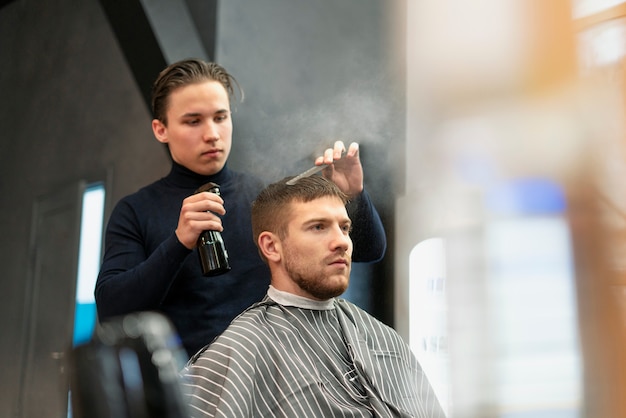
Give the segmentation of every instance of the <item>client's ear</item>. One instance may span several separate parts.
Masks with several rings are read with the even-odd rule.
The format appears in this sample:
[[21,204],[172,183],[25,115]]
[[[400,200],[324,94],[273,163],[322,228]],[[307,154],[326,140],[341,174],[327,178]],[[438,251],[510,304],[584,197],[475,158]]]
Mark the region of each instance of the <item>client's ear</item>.
[[280,239],[275,234],[265,231],[259,234],[258,241],[258,245],[259,249],[268,261],[272,261],[276,262],[280,260],[282,256],[282,249]]

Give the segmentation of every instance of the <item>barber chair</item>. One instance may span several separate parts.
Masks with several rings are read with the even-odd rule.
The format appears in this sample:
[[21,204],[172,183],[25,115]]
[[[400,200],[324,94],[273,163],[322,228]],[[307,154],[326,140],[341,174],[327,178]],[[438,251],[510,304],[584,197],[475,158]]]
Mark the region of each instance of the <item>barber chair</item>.
[[178,372],[185,366],[186,354],[180,344],[177,334],[168,320],[160,314],[149,312],[143,312],[125,316],[100,324],[89,342],[73,348],[70,367],[70,379],[72,414],[74,418],[185,418],[189,417]]

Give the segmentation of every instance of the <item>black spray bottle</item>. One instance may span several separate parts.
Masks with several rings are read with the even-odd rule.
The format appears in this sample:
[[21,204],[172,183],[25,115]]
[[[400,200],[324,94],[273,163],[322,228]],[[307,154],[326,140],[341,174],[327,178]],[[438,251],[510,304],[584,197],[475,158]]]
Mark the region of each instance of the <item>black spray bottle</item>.
[[[223,274],[231,270],[225,245],[220,231],[207,230],[202,232],[199,237],[197,243],[197,247],[204,276],[215,276]],[[220,195],[219,185],[215,183],[210,182],[197,189],[196,193],[204,192],[206,191]]]

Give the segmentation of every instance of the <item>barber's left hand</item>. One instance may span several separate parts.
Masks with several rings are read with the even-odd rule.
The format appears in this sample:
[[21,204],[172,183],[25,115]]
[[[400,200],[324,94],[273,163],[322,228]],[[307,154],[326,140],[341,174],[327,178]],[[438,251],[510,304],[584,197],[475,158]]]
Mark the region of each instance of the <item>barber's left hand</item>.
[[[322,172],[323,176],[332,181],[346,194],[351,198],[359,194],[363,189],[363,171],[359,156],[359,145],[355,142],[351,143],[347,151],[342,141],[336,141],[333,148],[329,148],[325,150],[323,155],[316,158],[315,165],[327,164],[328,166]],[[345,156],[341,156],[345,151]]]

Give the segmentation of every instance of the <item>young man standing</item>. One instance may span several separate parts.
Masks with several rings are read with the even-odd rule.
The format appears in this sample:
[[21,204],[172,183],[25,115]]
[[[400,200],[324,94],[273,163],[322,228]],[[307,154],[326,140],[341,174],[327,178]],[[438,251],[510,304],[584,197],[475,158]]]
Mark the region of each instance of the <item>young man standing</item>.
[[[100,322],[138,311],[157,311],[169,318],[177,331],[187,352],[192,355],[222,332],[231,320],[249,306],[263,297],[269,283],[269,271],[260,258],[252,237],[250,218],[251,203],[264,185],[257,177],[229,169],[227,162],[231,149],[233,129],[230,100],[238,86],[236,80],[220,65],[195,59],[189,59],[172,64],[162,71],[154,84],[152,102],[153,117],[152,126],[156,139],[168,147],[172,160],[170,174],[118,202],[108,222],[105,238],[105,252],[95,291],[96,303]],[[347,148],[339,141],[316,160],[316,164],[329,164],[323,173],[353,198],[354,212],[362,227],[355,238],[355,260],[367,262],[378,261],[383,256],[386,244],[383,226],[363,186],[363,173],[356,142]],[[200,233],[206,230],[221,231],[232,269],[226,274],[216,277],[203,277],[196,246]],[[221,196],[207,192],[194,194],[197,188],[209,182],[219,184]]]

